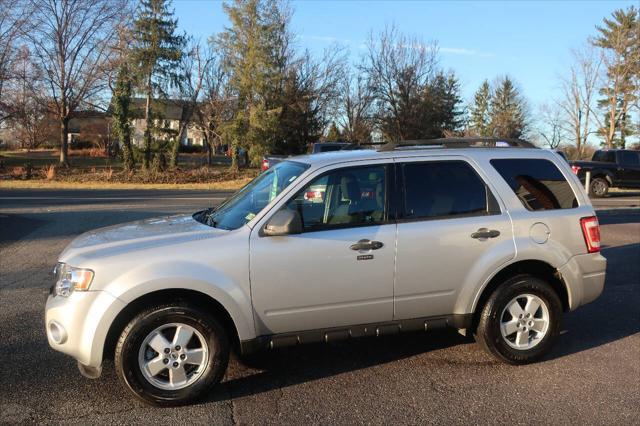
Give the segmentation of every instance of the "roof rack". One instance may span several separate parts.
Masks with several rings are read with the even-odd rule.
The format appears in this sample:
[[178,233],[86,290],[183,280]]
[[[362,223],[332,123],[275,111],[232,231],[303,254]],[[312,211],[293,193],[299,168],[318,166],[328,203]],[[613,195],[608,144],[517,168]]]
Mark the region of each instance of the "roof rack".
[[527,148],[537,148],[532,143],[524,140],[511,138],[477,137],[454,137],[450,138],[441,138],[417,140],[408,140],[396,142],[390,142],[380,147],[378,151],[392,151],[399,148],[410,147],[417,147],[428,146],[448,148],[486,147],[498,147],[506,145],[510,147]]

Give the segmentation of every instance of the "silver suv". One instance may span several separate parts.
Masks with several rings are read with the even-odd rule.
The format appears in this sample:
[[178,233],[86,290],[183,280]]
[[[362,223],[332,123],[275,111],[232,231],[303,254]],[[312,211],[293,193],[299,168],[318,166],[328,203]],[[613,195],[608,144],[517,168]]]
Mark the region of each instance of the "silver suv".
[[88,377],[99,377],[103,360],[113,356],[118,376],[137,398],[155,405],[179,405],[198,397],[223,378],[232,347],[244,355],[261,349],[452,327],[474,335],[481,345],[500,360],[514,364],[530,363],[546,355],[559,333],[562,314],[598,298],[604,287],[606,261],[600,254],[599,225],[589,199],[567,163],[552,152],[534,148],[524,141],[464,138],[390,144],[374,150],[341,151],[293,158],[282,162],[260,175],[219,207],[185,215],[146,220],[96,230],[77,237],[58,258],[55,283],[46,304],[46,330],[50,346],[77,359],[81,372]]

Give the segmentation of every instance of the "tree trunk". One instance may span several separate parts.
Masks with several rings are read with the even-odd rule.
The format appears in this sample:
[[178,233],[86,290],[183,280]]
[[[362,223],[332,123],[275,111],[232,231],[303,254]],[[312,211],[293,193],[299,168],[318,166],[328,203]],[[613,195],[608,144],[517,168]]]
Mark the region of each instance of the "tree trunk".
[[69,167],[68,152],[68,127],[69,119],[65,117],[61,119],[60,134],[60,157],[59,161],[60,165],[65,167]]
[[239,170],[237,154],[236,145],[235,143],[231,143],[230,149],[231,153],[231,163],[230,170],[233,172],[238,172]]
[[212,162],[212,150],[213,148],[211,144],[210,145],[210,140],[206,132],[203,132],[203,140],[206,146],[207,152],[207,166],[211,168]]
[[182,141],[183,135],[187,131],[187,127],[184,123],[186,121],[182,121],[179,126],[178,134],[176,140],[172,143],[172,147],[170,161],[170,167],[174,168],[178,166],[178,159],[181,141]]
[[135,162],[131,145],[130,141],[130,137],[123,137],[120,141],[123,153],[124,167],[127,172],[133,170],[134,166],[135,166]]
[[147,83],[147,91],[145,113],[146,128],[144,134],[144,151],[143,168],[148,169],[150,164],[151,158],[151,129],[152,125],[151,120],[151,80],[149,75]]
[[626,147],[626,138],[625,134],[626,130],[626,122],[627,118],[626,109],[626,105],[627,104],[623,105],[622,110],[620,121],[620,144],[619,148],[621,149],[625,149]]
[[178,136],[173,142],[171,147],[170,166],[172,168],[176,168],[178,165],[178,159],[180,143],[180,136]]

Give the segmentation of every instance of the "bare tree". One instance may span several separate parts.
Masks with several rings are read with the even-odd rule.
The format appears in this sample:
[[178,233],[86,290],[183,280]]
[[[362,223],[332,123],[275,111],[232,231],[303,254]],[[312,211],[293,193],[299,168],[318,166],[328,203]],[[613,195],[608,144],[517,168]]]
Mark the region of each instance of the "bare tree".
[[31,9],[28,4],[24,4],[21,0],[0,0],[0,124],[11,116],[11,106],[6,100],[4,90],[7,83],[11,80],[14,61],[18,53],[18,42],[28,22],[31,13]]
[[573,63],[569,68],[569,75],[561,79],[561,97],[557,102],[565,117],[563,128],[568,133],[572,134],[578,158],[582,155],[583,148],[587,143],[591,130],[592,111],[594,107],[596,88],[601,62],[591,47],[572,51]]
[[15,54],[12,66],[12,78],[5,88],[4,98],[10,106],[11,114],[7,121],[12,125],[16,141],[23,148],[32,149],[43,143],[50,133],[50,121],[47,116],[46,102],[43,96],[44,89],[41,78],[41,70],[33,64],[31,54],[27,46],[23,45]]
[[362,70],[370,83],[375,97],[376,115],[377,124],[385,137],[394,140],[420,137],[421,123],[420,99],[423,89],[434,76],[437,70],[437,60],[438,48],[435,42],[425,44],[419,39],[400,34],[395,27],[389,27],[376,36],[371,34],[368,44],[368,50]]
[[51,107],[60,124],[60,164],[69,165],[68,154],[68,124],[75,111],[88,101],[92,100],[105,88],[106,78],[106,69],[110,63],[114,43],[117,39],[117,25],[126,9],[124,0],[30,0],[34,10],[33,21],[33,28],[27,35],[42,72],[51,100]]
[[204,48],[199,41],[188,40],[187,51],[181,57],[179,68],[180,79],[178,86],[180,104],[182,112],[176,139],[172,148],[171,165],[173,167],[177,166],[178,155],[180,142],[188,127],[194,125],[193,120],[195,114],[198,107],[198,103],[208,70],[214,59],[212,50],[209,48]]
[[372,114],[372,110],[374,99],[371,86],[364,76],[359,73],[348,73],[343,80],[340,98],[339,121],[344,137],[348,142],[355,143],[366,143],[371,142],[372,134],[374,126]]
[[565,138],[566,134],[564,127],[564,116],[562,109],[556,104],[544,104],[540,106],[541,127],[538,132],[550,149],[557,149]]
[[201,97],[196,109],[193,122],[196,128],[202,132],[207,148],[208,157],[207,161],[208,165],[212,165],[212,155],[222,143],[223,132],[222,129],[224,123],[232,119],[234,112],[235,97],[233,96],[231,87],[228,83],[229,76],[221,62],[220,58],[214,54],[213,48],[210,43],[207,49],[210,49],[206,56],[211,58],[209,65],[204,71]]

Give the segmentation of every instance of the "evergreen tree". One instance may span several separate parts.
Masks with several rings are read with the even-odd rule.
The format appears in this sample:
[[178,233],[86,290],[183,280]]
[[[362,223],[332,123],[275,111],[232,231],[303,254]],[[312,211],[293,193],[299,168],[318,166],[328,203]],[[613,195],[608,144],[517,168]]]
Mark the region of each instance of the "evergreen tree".
[[640,88],[638,84],[640,77],[640,25],[637,7],[632,6],[625,10],[621,9],[614,11],[612,18],[604,18],[602,27],[597,27],[599,35],[590,42],[603,50],[603,62],[606,68],[606,79],[599,91],[602,97],[598,102],[598,106],[605,112],[604,119],[598,121],[600,134],[604,137],[605,146],[611,148],[617,145],[624,147],[626,137],[630,135],[630,128],[626,125],[630,108],[637,103]]
[[335,142],[342,141],[343,139],[342,133],[334,121],[332,123],[326,136],[326,141],[331,142]]
[[114,130],[119,140],[119,144],[122,152],[125,171],[133,170],[135,165],[131,143],[130,112],[129,108],[131,99],[132,89],[132,84],[129,73],[129,65],[124,61],[119,68],[113,95],[113,108],[112,115],[114,122]]
[[486,137],[491,135],[490,127],[491,115],[491,99],[492,95],[490,85],[487,79],[485,80],[477,91],[474,96],[474,102],[471,108],[470,119],[470,125],[472,132],[479,136]]
[[428,136],[435,137],[443,137],[447,133],[454,133],[458,131],[461,125],[463,113],[460,108],[461,103],[460,86],[458,79],[453,72],[446,73],[442,72],[438,72],[433,81],[427,85],[424,92],[425,94],[422,107],[424,116],[422,121],[423,133]]
[[231,24],[214,40],[223,53],[225,67],[230,76],[230,83],[237,98],[237,108],[232,120],[223,127],[224,139],[230,143],[232,154],[232,170],[237,168],[236,150],[240,147],[249,149],[251,160],[255,162],[273,146],[278,132],[278,122],[282,109],[279,102],[285,76],[284,72],[288,59],[287,45],[289,40],[288,27],[289,18],[276,0],[236,0],[223,6]]
[[527,129],[526,110],[526,105],[524,99],[510,77],[506,76],[498,80],[490,103],[491,113],[490,127],[492,135],[497,137],[512,138],[519,138],[523,136]]
[[152,101],[156,95],[164,96],[165,88],[176,81],[176,72],[185,42],[185,37],[176,34],[177,20],[173,18],[173,12],[169,10],[170,0],[141,0],[140,7],[134,22],[133,36],[132,57],[136,67],[135,72],[139,89],[146,97],[145,116],[146,126],[144,134],[144,150],[143,167],[148,169],[151,159],[151,154],[153,123]]

